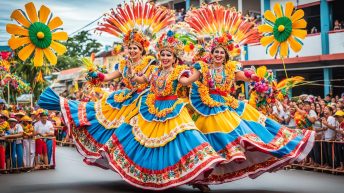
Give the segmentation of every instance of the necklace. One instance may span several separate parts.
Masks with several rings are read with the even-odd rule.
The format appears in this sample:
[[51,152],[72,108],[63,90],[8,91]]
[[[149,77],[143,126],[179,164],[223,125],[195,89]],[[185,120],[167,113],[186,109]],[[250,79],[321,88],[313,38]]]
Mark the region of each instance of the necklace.
[[157,87],[159,92],[165,91],[164,90],[166,86],[166,81],[170,75],[172,70],[174,69],[172,68],[168,68],[170,69],[165,70],[167,69],[162,69],[158,75],[157,79],[156,80]]
[[216,86],[217,85],[223,85],[225,82],[225,73],[223,69],[223,65],[217,67],[216,68],[214,64],[213,63],[211,70],[211,78],[214,80],[215,84],[215,88]]

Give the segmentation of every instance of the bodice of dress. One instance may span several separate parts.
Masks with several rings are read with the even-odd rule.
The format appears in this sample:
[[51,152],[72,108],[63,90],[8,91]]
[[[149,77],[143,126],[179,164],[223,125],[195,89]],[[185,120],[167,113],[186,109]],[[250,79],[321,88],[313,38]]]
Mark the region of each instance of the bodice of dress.
[[225,64],[225,65],[218,67],[210,67],[211,65],[203,62],[199,62],[195,64],[195,68],[199,69],[202,75],[200,81],[202,84],[208,87],[210,91],[216,91],[228,94],[230,94],[232,86],[234,85],[235,79],[235,72],[241,70],[241,64],[235,61],[230,61]]
[[[235,80],[235,72],[240,71],[241,67],[240,63],[233,61],[228,61],[225,65],[215,68],[210,68],[211,65],[203,62],[199,62],[194,64],[194,68],[201,72],[201,76],[200,80],[194,83],[197,88],[197,92],[203,104],[209,107],[221,107],[219,106],[227,105],[233,108],[238,108],[238,102],[230,94],[234,86]],[[217,100],[220,96],[221,100]]]
[[[130,77],[129,72],[129,68],[127,65],[128,60],[121,60],[120,63],[115,66],[115,70],[118,70],[122,75],[122,81],[126,88],[131,89],[129,90],[136,88],[137,90],[141,90],[141,91],[147,88],[149,85],[148,83],[142,84],[138,84],[134,81],[132,81],[128,78]],[[155,60],[155,58],[151,56],[144,56],[140,63],[134,66],[133,65],[132,73],[135,74],[150,76],[150,75],[152,71],[155,67],[155,65],[151,65]]]
[[150,79],[151,87],[151,93],[153,93],[157,96],[163,97],[168,96],[176,95],[177,90],[182,86],[179,82],[179,78],[183,75],[185,75],[189,73],[188,69],[187,71],[187,66],[178,66],[173,69],[173,70],[169,71],[165,71],[160,69],[156,69],[152,74]]

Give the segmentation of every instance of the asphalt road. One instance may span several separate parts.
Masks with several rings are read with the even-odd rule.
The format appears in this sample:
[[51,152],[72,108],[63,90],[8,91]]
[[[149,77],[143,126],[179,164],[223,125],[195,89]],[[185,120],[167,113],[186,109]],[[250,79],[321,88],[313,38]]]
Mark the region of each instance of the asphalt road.
[[[105,170],[87,165],[82,162],[82,158],[74,148],[66,147],[57,147],[57,166],[55,170],[34,171],[29,173],[12,174],[0,175],[0,193],[43,193],[47,192],[52,193],[61,193],[65,192],[72,193],[112,193],[116,192],[120,193],[139,192],[152,192],[133,187],[125,182],[115,173],[109,170]],[[278,172],[265,174],[254,180],[250,179],[245,179],[221,185],[211,186],[213,193],[344,193],[344,176],[338,176],[314,172],[294,170],[283,170]],[[195,193],[200,191],[191,188],[190,186],[182,186],[178,188],[162,191],[164,193]]]

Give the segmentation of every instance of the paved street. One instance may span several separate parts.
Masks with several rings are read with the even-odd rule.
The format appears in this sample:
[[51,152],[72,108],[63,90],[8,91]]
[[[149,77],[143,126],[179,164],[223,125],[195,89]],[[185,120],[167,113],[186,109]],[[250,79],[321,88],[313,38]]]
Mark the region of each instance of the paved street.
[[[56,193],[66,192],[73,193],[86,193],[90,192],[105,193],[110,193],[118,192],[122,193],[131,192],[144,192],[127,184],[115,173],[111,171],[89,166],[83,163],[81,157],[74,148],[66,147],[57,147],[57,168],[54,170],[36,171],[28,173],[0,175],[0,193],[44,193],[42,192]],[[265,174],[255,180],[245,179],[234,182],[216,186],[212,186],[213,193],[344,193],[344,176],[338,176],[304,171],[290,170],[269,174]],[[175,189],[163,191],[165,193],[173,193],[186,192],[184,193],[198,192],[197,190],[193,190],[190,186],[182,186]]]

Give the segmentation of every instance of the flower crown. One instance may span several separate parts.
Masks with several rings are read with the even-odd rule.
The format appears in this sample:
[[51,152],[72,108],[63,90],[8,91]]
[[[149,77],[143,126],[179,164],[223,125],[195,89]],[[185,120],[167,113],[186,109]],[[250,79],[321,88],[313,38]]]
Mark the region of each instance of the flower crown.
[[155,49],[159,52],[163,50],[167,50],[175,54],[178,58],[183,59],[183,57],[189,53],[193,52],[195,48],[195,43],[196,45],[197,41],[190,33],[180,31],[180,26],[173,26],[175,27],[170,30],[169,30],[161,35],[156,44]]
[[211,40],[210,45],[210,50],[212,50],[218,47],[223,47],[230,57],[235,57],[241,54],[241,50],[238,44],[235,43],[232,37],[229,33],[224,33],[220,36],[215,37]]
[[125,46],[129,46],[129,44],[134,44],[138,46],[142,49],[147,51],[150,44],[150,43],[147,37],[146,38],[144,34],[139,31],[135,29],[133,30],[131,30],[126,33],[123,39],[123,42]]

